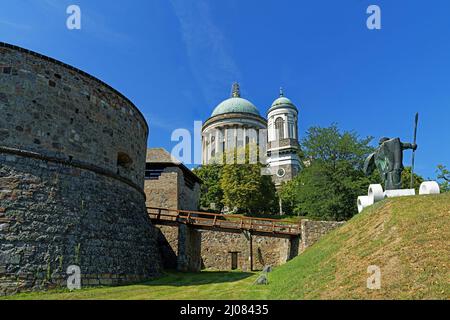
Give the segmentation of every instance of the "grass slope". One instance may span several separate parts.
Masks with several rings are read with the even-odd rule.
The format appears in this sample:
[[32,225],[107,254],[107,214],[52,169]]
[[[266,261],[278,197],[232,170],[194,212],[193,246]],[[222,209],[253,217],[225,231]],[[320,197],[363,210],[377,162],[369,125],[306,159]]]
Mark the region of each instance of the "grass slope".
[[[252,285],[258,274],[236,272],[204,272],[197,274],[172,273],[161,278],[144,284],[110,288],[87,289],[75,292],[57,292],[25,294],[9,297],[13,299],[205,299],[450,299],[450,193],[447,194],[390,199],[374,205],[355,217],[342,227],[332,232],[297,258],[282,266],[275,269],[270,275],[270,286],[258,286]],[[381,290],[366,289],[367,271],[368,265],[378,265],[381,269]]]
[[[299,257],[276,270],[272,276],[271,298],[280,299],[450,299],[450,193],[439,195],[397,198],[381,202],[369,208],[339,229],[325,237]],[[366,286],[368,265],[378,265],[381,269],[381,290],[369,290]]]

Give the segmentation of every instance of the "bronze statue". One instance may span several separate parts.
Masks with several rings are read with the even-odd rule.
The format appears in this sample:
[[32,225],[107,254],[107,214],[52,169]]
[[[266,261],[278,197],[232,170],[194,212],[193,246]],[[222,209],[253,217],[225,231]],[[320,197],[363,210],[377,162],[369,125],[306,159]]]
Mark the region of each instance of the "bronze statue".
[[418,146],[414,143],[402,143],[399,138],[382,138],[379,143],[379,148],[366,159],[364,166],[364,171],[368,176],[374,171],[375,167],[379,170],[382,180],[385,185],[385,190],[393,190],[402,188],[402,184],[401,175],[404,168],[403,165],[403,151],[409,149],[416,150]]

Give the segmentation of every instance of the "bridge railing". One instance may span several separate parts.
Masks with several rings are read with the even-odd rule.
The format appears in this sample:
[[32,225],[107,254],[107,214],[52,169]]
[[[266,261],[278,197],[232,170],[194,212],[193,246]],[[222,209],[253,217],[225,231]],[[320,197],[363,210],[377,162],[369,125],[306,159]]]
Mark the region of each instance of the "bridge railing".
[[154,222],[158,223],[187,224],[199,227],[235,230],[242,230],[255,231],[263,233],[268,233],[292,235],[296,235],[300,234],[300,224],[293,223],[285,220],[249,217],[238,215],[227,215],[194,211],[181,210],[152,207],[148,207],[147,210],[150,217]]

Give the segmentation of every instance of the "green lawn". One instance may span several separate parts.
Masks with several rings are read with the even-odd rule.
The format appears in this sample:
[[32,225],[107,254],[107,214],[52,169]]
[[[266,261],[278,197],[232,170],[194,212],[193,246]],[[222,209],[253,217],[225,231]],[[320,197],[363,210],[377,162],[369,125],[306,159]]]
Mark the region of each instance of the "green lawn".
[[134,299],[132,300],[159,299],[180,300],[189,299],[198,300],[219,299],[266,299],[269,286],[258,286],[253,284],[258,275],[254,273],[240,272],[227,272],[205,271],[200,273],[168,273],[159,279],[142,284],[116,287],[89,288],[71,292],[67,290],[54,291],[46,293],[37,293],[21,294],[5,298],[6,299],[32,300],[39,299],[51,300],[58,299],[117,299],[121,300]]
[[[450,193],[440,195],[407,197],[383,201],[367,209],[340,228],[333,231],[298,257],[284,265],[277,268],[269,275],[270,284],[266,286],[258,286],[253,284],[258,275],[253,273],[208,271],[196,274],[169,273],[159,279],[143,284],[119,287],[88,289],[72,292],[57,292],[24,294],[11,297],[7,299],[193,299],[197,300],[210,299],[226,300],[231,299],[450,299],[450,259],[449,250],[450,228]],[[368,290],[366,285],[368,275],[367,269],[371,264],[381,267],[381,290]]]

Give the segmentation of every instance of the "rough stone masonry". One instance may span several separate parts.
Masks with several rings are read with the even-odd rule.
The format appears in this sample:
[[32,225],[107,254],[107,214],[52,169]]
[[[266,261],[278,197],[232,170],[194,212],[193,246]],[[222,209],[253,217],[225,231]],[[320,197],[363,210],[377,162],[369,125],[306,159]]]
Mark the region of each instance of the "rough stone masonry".
[[39,289],[65,285],[66,270],[69,265],[80,265],[83,285],[110,285],[144,280],[158,275],[162,266],[157,246],[157,231],[152,225],[146,213],[143,188],[148,128],[144,118],[136,107],[123,95],[99,80],[79,70],[47,57],[18,47],[0,42],[0,295],[33,289]]
[[[270,236],[254,235],[250,238],[248,234],[210,230],[190,230],[183,225],[183,229],[171,226],[158,226],[160,233],[159,240],[165,267],[169,269],[177,269],[183,271],[198,271],[202,269],[209,269],[225,271],[236,268],[243,271],[262,270],[266,265],[279,266],[294,258],[327,234],[345,223],[334,221],[315,221],[302,219],[300,223],[301,227],[301,235],[288,238],[282,238]],[[253,257],[252,266],[250,260],[251,254]],[[235,255],[235,263],[233,263],[233,255]]]

